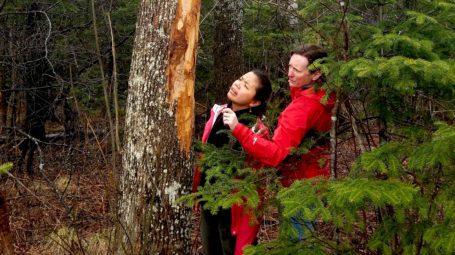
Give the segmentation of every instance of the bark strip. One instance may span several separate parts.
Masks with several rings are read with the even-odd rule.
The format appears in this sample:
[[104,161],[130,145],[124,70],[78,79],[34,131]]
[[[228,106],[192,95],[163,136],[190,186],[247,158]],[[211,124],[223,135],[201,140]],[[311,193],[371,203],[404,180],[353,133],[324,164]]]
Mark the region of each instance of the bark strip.
[[187,153],[190,152],[194,122],[194,88],[197,44],[198,40],[200,9],[200,0],[179,0],[178,3],[175,18],[171,27],[169,64],[167,70],[169,95],[167,100],[172,108],[176,103],[176,121],[178,138],[180,142],[181,149]]

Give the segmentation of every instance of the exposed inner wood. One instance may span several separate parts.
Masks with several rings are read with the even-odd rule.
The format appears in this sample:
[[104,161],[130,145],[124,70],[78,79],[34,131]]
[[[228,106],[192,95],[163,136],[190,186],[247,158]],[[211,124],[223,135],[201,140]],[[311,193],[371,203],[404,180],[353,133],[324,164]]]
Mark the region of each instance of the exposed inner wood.
[[185,153],[190,153],[194,123],[194,86],[198,36],[200,11],[200,0],[179,0],[175,18],[171,28],[169,65],[167,70],[168,78],[168,89],[169,87],[168,101],[172,107],[176,107],[176,119],[177,133],[181,148]]

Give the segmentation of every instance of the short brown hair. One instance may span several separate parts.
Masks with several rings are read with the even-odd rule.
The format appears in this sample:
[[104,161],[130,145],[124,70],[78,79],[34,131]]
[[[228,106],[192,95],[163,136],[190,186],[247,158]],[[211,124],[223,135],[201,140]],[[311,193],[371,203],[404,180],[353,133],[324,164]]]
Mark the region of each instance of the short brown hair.
[[327,57],[327,52],[319,46],[318,45],[310,44],[305,44],[295,48],[295,49],[291,51],[291,56],[295,54],[303,56],[307,58],[310,66],[315,60]]
[[[324,58],[328,56],[327,52],[321,47],[317,45],[313,44],[305,44],[297,47],[293,50],[291,52],[291,56],[295,54],[300,55],[306,57],[308,61],[308,65],[310,65],[316,60]],[[319,81],[325,82],[326,79],[323,73],[321,73],[321,78],[320,76]],[[312,73],[319,70],[319,69],[315,70],[311,70],[310,72]]]

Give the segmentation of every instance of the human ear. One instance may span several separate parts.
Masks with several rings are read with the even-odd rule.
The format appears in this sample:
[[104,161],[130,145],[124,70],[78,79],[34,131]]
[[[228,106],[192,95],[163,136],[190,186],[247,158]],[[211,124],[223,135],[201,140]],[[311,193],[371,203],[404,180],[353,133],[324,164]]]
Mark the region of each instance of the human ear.
[[319,71],[315,71],[312,75],[312,81],[317,81],[321,76],[322,75],[320,71],[318,70]]
[[261,105],[261,101],[257,100],[253,100],[249,105],[251,107],[255,107]]

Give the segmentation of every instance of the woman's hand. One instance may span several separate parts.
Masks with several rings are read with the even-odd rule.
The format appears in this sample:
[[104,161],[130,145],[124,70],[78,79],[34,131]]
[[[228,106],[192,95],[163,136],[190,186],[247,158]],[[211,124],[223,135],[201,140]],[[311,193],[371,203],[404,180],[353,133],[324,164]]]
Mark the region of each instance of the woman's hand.
[[222,111],[223,113],[223,123],[228,126],[232,130],[234,130],[235,126],[238,124],[238,120],[236,115],[235,112],[228,108],[227,108]]

